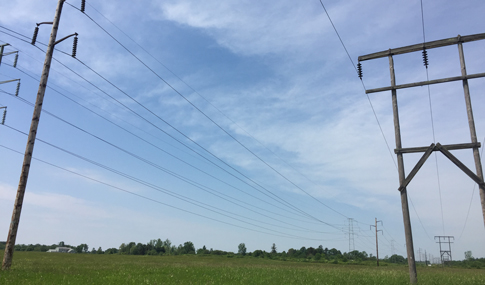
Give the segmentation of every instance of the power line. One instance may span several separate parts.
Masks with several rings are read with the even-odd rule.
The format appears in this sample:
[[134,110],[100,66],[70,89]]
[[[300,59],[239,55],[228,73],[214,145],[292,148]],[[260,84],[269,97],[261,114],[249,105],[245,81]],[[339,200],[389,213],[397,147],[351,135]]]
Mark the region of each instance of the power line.
[[[425,25],[424,16],[423,0],[420,0],[421,8],[422,27],[423,39],[423,61],[426,68],[426,73],[427,81],[429,81],[428,62],[427,50],[424,48],[424,44],[426,41]],[[443,236],[445,233],[445,227],[443,207],[441,191],[441,186],[440,179],[438,162],[437,153],[434,153],[435,161],[437,178],[440,206],[442,222]],[[431,124],[432,129],[433,141],[436,144],[435,132],[434,123],[432,103],[430,85],[427,85],[429,104]]]
[[[297,239],[314,240],[322,240],[320,239],[314,239],[302,237],[294,237],[292,236],[275,234],[253,229],[246,227],[230,223],[213,218],[200,214],[171,205],[133,192],[127,190],[110,184],[102,181],[76,172],[56,165],[40,159],[33,157],[34,160],[38,161],[51,166],[68,172],[84,178],[101,184],[112,188],[147,200],[181,211],[217,222],[251,231],[281,237]],[[16,153],[23,154],[20,152],[5,146],[0,145],[2,147]]]
[[[303,214],[329,226],[334,227],[330,224],[322,221],[295,207],[287,202],[281,198],[257,183],[220,159],[191,139],[176,128],[171,125],[167,122],[155,114],[118,87],[95,71],[91,68],[79,60],[78,61],[96,74],[102,78],[114,87],[137,103],[170,126],[175,130],[190,140],[210,154],[218,159],[225,164],[239,173],[277,198],[284,202],[292,208]],[[178,140],[171,135],[154,125],[143,117],[112,96],[105,92],[95,85],[88,81],[83,77],[62,63],[58,60],[54,58],[54,60],[96,88],[117,102],[121,105],[129,110],[133,113],[151,124],[157,128],[193,151],[197,154],[200,155],[200,154]],[[247,184],[248,183],[244,181],[223,169],[225,171],[233,176],[238,179]],[[264,192],[262,192],[258,189],[250,185],[253,188],[264,194]],[[219,166],[208,160],[210,162],[220,168]],[[202,157],[207,160],[204,156],[200,156]],[[43,50],[38,47],[38,49]],[[265,194],[266,196],[271,197]]]
[[[312,181],[305,175],[296,169],[288,163],[275,153],[268,148],[224,113],[176,74],[160,61],[156,58],[150,53],[141,45],[137,42],[100,12],[88,3],[88,5],[133,42],[151,57],[166,69],[173,75],[209,104],[221,114],[229,120],[246,133],[250,137],[283,162],[288,166],[311,182],[316,185],[317,184]],[[324,203],[300,187],[283,175],[269,164],[244,145],[219,125],[213,121],[214,125],[215,124],[229,136],[242,146],[248,151],[287,181],[313,199],[327,208],[347,218],[347,216],[338,211]],[[114,37],[110,34],[96,22],[90,17],[87,14],[86,16],[97,25],[111,37],[114,39]],[[199,112],[203,112],[193,104],[185,97],[183,98],[196,108]],[[66,3],[75,9],[79,10],[78,8],[69,3]],[[173,89],[173,86],[168,85]],[[142,59],[136,58],[140,61]],[[127,48],[122,45],[126,50]],[[120,45],[120,42],[116,40]],[[211,121],[213,120],[209,118]]]
[[[347,217],[338,211],[325,204],[302,188],[280,172],[251,150],[219,124],[215,121],[192,102],[185,96],[169,83],[132,52],[117,39],[112,35],[91,17],[87,13],[82,13],[87,17],[116,42],[135,58],[143,65],[168,86],[180,96],[188,103],[200,113],[215,125],[238,144],[264,164],[278,175],[298,189],[324,206],[333,211],[345,217]],[[71,4],[66,3],[78,11],[79,9]],[[152,113],[152,112],[143,106],[147,110]],[[78,59],[82,64],[82,62]]]
[[[227,185],[228,186],[248,195],[254,198],[270,205],[277,208],[284,209],[267,201],[265,201],[256,196],[253,195],[248,192],[241,189],[218,178],[199,168],[176,156],[166,151],[152,143],[135,134],[131,132],[125,128],[106,118],[66,96],[53,88],[48,87],[60,95],[78,105],[98,116],[103,119],[118,127],[128,133],[150,145],[170,156],[212,178]],[[258,207],[242,201],[240,201],[250,206],[287,218],[305,222],[305,221],[277,213]],[[19,97],[15,97],[14,94],[7,93],[10,95],[21,101],[26,101],[24,102],[30,105],[33,104]],[[53,116],[70,125],[72,125],[54,115]],[[29,76],[31,76],[21,70],[18,70]],[[51,115],[47,110],[46,112]],[[77,128],[76,126],[73,127]]]
[[[43,110],[45,113],[63,122],[68,125],[81,131],[101,141],[106,144],[123,152],[137,159],[142,161],[147,164],[160,170],[185,182],[204,191],[216,196],[224,200],[237,205],[246,209],[275,220],[286,224],[290,225],[289,223],[273,218],[250,209],[237,203],[230,201],[222,196],[228,197],[236,200],[241,201],[224,194],[211,188],[198,183],[188,178],[164,168],[156,164],[122,148],[99,137],[69,122],[59,117],[44,109]],[[33,107],[32,103],[20,97],[14,97],[29,105]],[[294,225],[292,225],[306,230],[314,231]],[[216,192],[217,194],[213,193]]]

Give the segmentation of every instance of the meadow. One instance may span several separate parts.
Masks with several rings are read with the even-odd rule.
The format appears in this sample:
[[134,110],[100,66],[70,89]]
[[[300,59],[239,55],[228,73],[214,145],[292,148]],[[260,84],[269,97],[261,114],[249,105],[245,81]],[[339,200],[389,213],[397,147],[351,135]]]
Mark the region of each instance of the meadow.
[[[15,252],[12,268],[8,271],[0,271],[0,284],[409,284],[408,270],[407,266],[386,265],[382,266],[318,263],[274,260],[263,258],[246,257],[242,258],[234,257],[204,255],[162,256],[107,255],[103,254],[73,254],[34,252]],[[418,276],[419,284],[485,284],[485,269],[478,269],[427,267],[418,267]]]

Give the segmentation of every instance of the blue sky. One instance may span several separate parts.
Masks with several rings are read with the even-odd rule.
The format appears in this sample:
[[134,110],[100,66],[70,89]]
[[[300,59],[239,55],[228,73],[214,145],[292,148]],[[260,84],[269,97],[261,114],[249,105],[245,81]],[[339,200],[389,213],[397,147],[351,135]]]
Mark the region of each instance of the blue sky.
[[[91,247],[117,247],[123,242],[146,242],[154,238],[170,239],[176,245],[190,240],[196,245],[236,252],[238,243],[244,242],[250,251],[270,248],[274,242],[280,250],[321,245],[349,251],[349,219],[354,218],[355,249],[375,253],[374,236],[369,227],[376,218],[384,223],[380,255],[405,254],[404,237],[397,171],[382,134],[392,150],[395,146],[390,92],[368,95],[382,128],[382,133],[361,83],[319,1],[143,1],[87,1],[86,13],[147,65],[142,64],[79,11],[65,3],[57,38],[79,32],[78,59],[114,84],[108,83],[76,60],[60,52],[71,52],[71,39],[57,45],[53,63],[48,85],[46,94],[44,109],[73,125],[69,125],[43,112],[37,138],[143,181],[142,185],[41,142],[36,143],[33,157],[148,198],[148,200],[40,162],[32,163],[17,243],[86,243]],[[461,260],[464,250],[472,250],[475,257],[484,257],[484,229],[479,197],[475,184],[442,155],[432,155],[408,188],[415,247],[439,257],[439,249],[433,237],[437,235],[454,235],[453,257]],[[420,1],[375,1],[323,1],[355,64],[360,55],[423,42]],[[30,37],[37,22],[52,21],[57,1],[11,1],[1,4],[0,42],[12,44],[5,51],[20,50],[19,70],[11,67],[13,56],[4,57],[0,69],[0,81],[21,78],[20,97],[33,103],[39,84],[20,70],[39,78],[44,58],[42,50],[9,35],[8,29]],[[426,41],[484,32],[483,1],[423,1]],[[461,82],[430,86],[431,102],[436,142],[446,144],[470,142]],[[398,91],[403,146],[429,146],[433,136],[427,87]],[[0,126],[0,144],[23,154],[27,137],[12,129],[28,132],[33,108],[5,93],[0,93],[0,105],[8,107],[6,126]],[[2,146],[0,172],[0,229],[6,238],[23,156]],[[457,47],[452,46],[429,51],[429,79],[456,76],[460,73]],[[420,52],[395,57],[397,84],[427,80]],[[389,86],[388,60],[384,58],[362,63],[366,88]],[[483,142],[485,134],[483,79],[473,79],[470,83],[478,139]],[[464,44],[468,73],[483,73],[485,41]],[[472,153],[468,150],[453,152],[474,170]],[[405,155],[405,168],[408,173],[421,155]],[[37,41],[47,43],[51,27],[42,25]],[[15,93],[15,83],[0,85],[2,92]],[[192,185],[164,172],[161,168],[191,180]],[[196,200],[195,204],[170,196],[176,194]],[[79,105],[85,106],[110,120],[103,119]],[[138,115],[111,100],[115,98]],[[67,1],[78,8],[81,1]],[[143,107],[125,95],[135,98]]]

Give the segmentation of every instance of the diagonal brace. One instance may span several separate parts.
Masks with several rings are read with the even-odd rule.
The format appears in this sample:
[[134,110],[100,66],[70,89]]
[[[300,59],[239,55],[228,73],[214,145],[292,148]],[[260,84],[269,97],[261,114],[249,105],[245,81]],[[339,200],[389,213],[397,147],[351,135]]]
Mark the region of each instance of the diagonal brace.
[[461,162],[439,143],[436,145],[436,149],[440,151],[466,174],[473,180],[482,187],[485,187],[485,182],[481,179],[474,173]]
[[423,155],[416,165],[409,174],[398,189],[399,191],[403,191],[414,177],[434,150],[435,149],[435,145],[436,144],[432,143]]

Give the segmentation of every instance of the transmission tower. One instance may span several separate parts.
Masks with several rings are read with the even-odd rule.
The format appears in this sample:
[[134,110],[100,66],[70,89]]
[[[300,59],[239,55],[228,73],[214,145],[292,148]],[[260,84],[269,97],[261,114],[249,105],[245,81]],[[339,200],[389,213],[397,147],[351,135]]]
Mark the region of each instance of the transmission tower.
[[[397,156],[400,188],[398,188],[401,198],[401,207],[403,215],[410,279],[411,284],[417,284],[417,275],[415,262],[414,249],[407,193],[407,186],[411,181],[429,157],[433,151],[439,151],[449,159],[479,185],[482,210],[482,214],[485,222],[485,187],[479,150],[480,144],[477,139],[469,88],[468,80],[478,78],[485,77],[485,73],[467,74],[463,47],[463,43],[481,40],[485,40],[485,33],[478,34],[445,39],[396,48],[361,56],[359,56],[359,62],[357,67],[358,75],[362,80],[362,66],[360,62],[380,58],[388,57],[391,83],[390,86],[366,90],[366,94],[387,91],[391,91],[396,147],[395,152]],[[471,139],[470,143],[443,145],[439,143],[433,143],[429,146],[421,147],[403,148],[402,144],[398,109],[397,90],[401,89],[427,85],[444,83],[455,81],[462,81],[469,127]],[[393,57],[396,55],[422,51],[423,59],[426,68],[428,64],[427,49],[438,48],[451,45],[457,45],[461,68],[461,76],[451,77],[397,85],[396,81],[394,61]],[[472,149],[475,162],[476,174],[466,166],[449,151],[460,149]],[[406,178],[404,167],[403,154],[418,152],[424,153],[424,154]]]
[[348,218],[349,224],[349,252],[351,252],[355,250],[354,235],[354,228],[353,223],[354,219],[352,218]]
[[[435,241],[437,237],[438,239],[437,243],[439,243],[440,249],[441,263],[444,265],[448,262],[452,261],[451,246],[452,241],[450,240],[454,240],[454,237],[452,236],[435,236]],[[442,244],[446,244],[447,243],[448,245],[448,249],[447,249],[443,246],[442,248]]]

